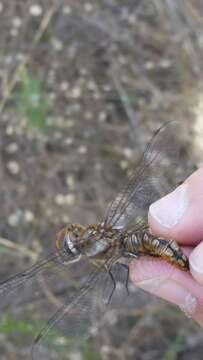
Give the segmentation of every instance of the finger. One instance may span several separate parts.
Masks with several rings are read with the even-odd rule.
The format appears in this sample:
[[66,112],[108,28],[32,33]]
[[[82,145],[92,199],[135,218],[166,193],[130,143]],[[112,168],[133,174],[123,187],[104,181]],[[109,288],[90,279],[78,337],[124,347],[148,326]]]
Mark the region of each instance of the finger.
[[176,305],[190,317],[194,318],[203,327],[203,286],[199,285],[193,278],[189,272],[184,272],[178,269],[177,269],[163,261],[143,259],[141,260],[134,260],[130,265],[130,278],[135,285],[155,295]]
[[199,284],[203,285],[203,242],[202,242],[198,245],[197,245],[191,253],[189,257],[190,269],[191,273],[195,279]]
[[180,243],[194,245],[200,242],[203,238],[203,220],[202,216],[203,212],[203,169],[200,169],[193,174],[181,185],[174,191],[151,205],[149,211],[149,222],[151,230],[158,235],[168,238],[176,239]]

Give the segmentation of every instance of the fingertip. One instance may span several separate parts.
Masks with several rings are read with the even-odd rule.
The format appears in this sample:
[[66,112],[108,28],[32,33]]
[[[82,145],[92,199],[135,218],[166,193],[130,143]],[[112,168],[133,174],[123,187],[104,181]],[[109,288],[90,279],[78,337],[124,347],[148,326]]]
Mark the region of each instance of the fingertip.
[[203,238],[203,223],[202,219],[203,207],[203,169],[200,169],[189,177],[184,184],[180,185],[177,189],[151,205],[149,209],[149,225],[153,233],[166,238],[172,238],[181,244],[188,245],[186,244],[195,245]]

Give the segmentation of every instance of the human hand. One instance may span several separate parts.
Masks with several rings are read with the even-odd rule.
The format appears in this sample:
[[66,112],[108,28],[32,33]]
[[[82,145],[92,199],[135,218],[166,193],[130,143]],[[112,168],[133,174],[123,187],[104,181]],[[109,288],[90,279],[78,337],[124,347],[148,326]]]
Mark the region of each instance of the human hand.
[[133,260],[130,265],[130,277],[135,285],[160,297],[179,306],[186,314],[198,322],[201,327],[203,327],[203,168],[193,174],[181,185],[174,191],[160,200],[151,205],[149,211],[149,223],[151,231],[155,234],[162,237],[176,240],[182,248],[185,254],[189,257],[190,269],[190,273],[179,270],[162,260],[151,260],[142,258],[138,260]]

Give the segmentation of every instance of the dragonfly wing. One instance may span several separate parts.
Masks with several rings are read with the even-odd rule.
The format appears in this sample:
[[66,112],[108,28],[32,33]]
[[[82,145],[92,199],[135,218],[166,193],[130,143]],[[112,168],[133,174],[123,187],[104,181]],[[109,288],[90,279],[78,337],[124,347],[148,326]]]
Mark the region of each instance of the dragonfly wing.
[[46,355],[60,352],[60,359],[63,359],[63,352],[67,357],[67,352],[77,350],[83,346],[84,346],[84,341],[88,339],[89,336],[93,335],[98,328],[103,325],[103,319],[100,315],[106,311],[106,305],[114,287],[111,277],[109,275],[107,270],[103,266],[100,268],[95,268],[91,273],[81,288],[73,295],[68,293],[63,304],[49,320],[47,324],[40,332],[36,338],[32,350],[32,355],[33,359],[45,358]]
[[175,145],[175,139],[177,136],[178,130],[176,122],[170,122],[158,129],[147,146],[134,172],[130,175],[127,183],[109,207],[105,220],[105,224],[110,224],[115,228],[121,228],[133,225],[140,227],[147,223],[147,214],[150,204],[158,199],[172,189],[173,185],[168,181],[166,181],[167,176],[170,177],[170,171],[169,167],[174,163],[178,164],[179,154],[179,149]]
[[57,275],[61,279],[66,275],[67,279],[67,270],[61,261],[65,261],[67,263],[73,260],[72,256],[69,255],[63,251],[60,252],[53,253],[43,258],[30,267],[23,271],[16,274],[5,280],[0,282],[0,308],[5,308],[12,304],[19,305],[37,300],[37,296],[40,294],[42,297],[43,293],[41,289],[40,283],[42,279],[46,279],[46,282],[52,284],[56,289],[56,284],[55,279]]

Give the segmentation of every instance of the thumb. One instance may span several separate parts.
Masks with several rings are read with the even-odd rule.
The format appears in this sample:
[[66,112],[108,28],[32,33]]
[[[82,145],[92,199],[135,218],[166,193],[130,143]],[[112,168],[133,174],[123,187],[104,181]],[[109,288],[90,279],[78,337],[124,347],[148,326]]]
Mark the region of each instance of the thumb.
[[152,232],[160,236],[176,240],[179,244],[190,245],[197,245],[203,238],[203,216],[202,218],[203,210],[203,167],[190,176],[183,184],[176,188],[176,190],[157,201],[150,206],[149,213],[149,222]]

